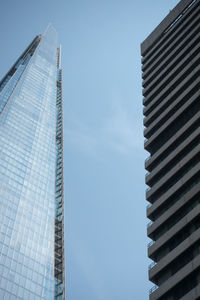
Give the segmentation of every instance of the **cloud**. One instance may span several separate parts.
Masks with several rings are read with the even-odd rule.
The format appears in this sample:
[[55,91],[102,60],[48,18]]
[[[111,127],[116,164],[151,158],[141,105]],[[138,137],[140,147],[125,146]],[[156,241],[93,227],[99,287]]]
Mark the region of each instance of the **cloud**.
[[[95,296],[95,300],[106,300],[110,299],[110,297],[104,286],[105,285],[104,281],[104,277],[103,277],[101,272],[102,271],[97,268],[97,259],[94,255],[92,251],[87,246],[87,242],[80,237],[79,235],[77,238],[75,234],[72,240],[71,238],[71,250],[69,254],[68,252],[69,258],[68,258],[71,262],[71,263],[77,265],[79,268],[81,273],[79,276],[76,276],[76,284],[77,286],[77,280],[80,280],[82,275],[84,279],[83,283],[83,285],[85,281],[88,286],[89,286],[89,290],[91,294],[87,296],[90,297],[92,294],[94,298]],[[70,263],[69,267],[71,267]],[[82,297],[84,296],[82,293]]]
[[91,128],[90,128],[75,115],[72,117],[71,115],[71,123],[70,121],[71,128],[68,128],[64,129],[64,136],[66,141],[69,146],[69,144],[71,145],[77,149],[91,155],[95,154],[98,145],[98,141],[96,137],[95,138],[94,133]]
[[140,137],[140,133],[138,130],[138,124],[134,123],[133,117],[131,117],[127,110],[122,105],[119,101],[113,101],[112,106],[112,113],[110,117],[106,120],[104,129],[105,137],[107,137],[107,141],[114,150],[121,153],[121,154],[125,154],[132,153],[135,149],[140,147],[142,139],[142,137]]
[[133,117],[130,113],[125,107],[119,99],[111,101],[110,113],[106,117],[102,116],[98,123],[95,127],[90,126],[85,122],[81,121],[81,120],[77,115],[71,116],[70,120],[70,124],[71,128],[66,128],[65,132],[65,136],[67,143],[80,150],[91,155],[98,155],[108,150],[116,152],[119,154],[124,155],[132,154],[134,150],[138,150],[142,148],[143,138],[138,125],[139,122],[134,121]]

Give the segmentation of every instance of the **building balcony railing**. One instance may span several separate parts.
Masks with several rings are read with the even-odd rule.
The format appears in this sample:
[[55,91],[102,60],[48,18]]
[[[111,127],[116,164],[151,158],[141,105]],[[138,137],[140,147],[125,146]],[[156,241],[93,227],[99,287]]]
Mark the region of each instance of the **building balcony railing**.
[[154,244],[156,242],[154,241],[153,240],[149,242],[147,246],[148,248]]
[[159,286],[155,285],[149,290],[149,295],[153,293],[158,287]]
[[148,270],[150,270],[157,264],[154,260],[150,265],[149,263]]
[[151,188],[152,187],[148,187],[147,189],[146,187],[146,192],[148,192]]
[[146,208],[148,209],[149,208],[152,206],[152,203],[149,203]]
[[153,221],[149,221],[147,224],[147,228],[149,228],[153,223]]
[[151,155],[149,155],[145,160],[145,164],[151,157]]

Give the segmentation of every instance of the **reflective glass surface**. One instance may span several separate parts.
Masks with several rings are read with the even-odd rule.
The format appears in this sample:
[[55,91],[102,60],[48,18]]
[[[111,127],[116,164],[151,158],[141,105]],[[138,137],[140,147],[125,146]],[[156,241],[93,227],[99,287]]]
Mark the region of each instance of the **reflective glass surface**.
[[42,38],[33,55],[28,57],[24,65],[20,64],[15,74],[5,82],[0,95],[0,104],[4,103],[0,112],[0,299],[54,299],[54,233],[55,211],[55,179],[56,147],[55,143],[56,135],[56,85],[57,71],[56,62],[57,36],[55,31],[50,25]]

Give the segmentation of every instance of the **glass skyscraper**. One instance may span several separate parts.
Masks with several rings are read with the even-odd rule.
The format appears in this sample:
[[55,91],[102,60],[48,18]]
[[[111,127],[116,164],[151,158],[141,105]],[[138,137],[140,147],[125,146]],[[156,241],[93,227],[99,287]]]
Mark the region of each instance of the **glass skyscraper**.
[[0,83],[0,299],[65,299],[64,274],[64,219],[63,178],[63,142],[62,109],[62,72],[60,64],[60,47],[57,47],[57,34],[54,28],[50,24],[44,34],[36,37],[5,76]]

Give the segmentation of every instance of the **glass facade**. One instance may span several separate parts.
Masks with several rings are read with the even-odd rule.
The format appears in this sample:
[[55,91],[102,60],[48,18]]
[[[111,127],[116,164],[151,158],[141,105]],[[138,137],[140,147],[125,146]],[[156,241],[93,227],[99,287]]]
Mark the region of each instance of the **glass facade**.
[[[36,37],[0,83],[0,299],[64,299],[64,265],[63,190],[63,175],[59,177],[57,164],[59,160],[63,174],[62,161],[59,156],[58,145],[58,74],[61,70],[58,63],[57,36],[55,29],[50,25],[44,34]],[[62,230],[61,248],[57,249],[58,240],[56,236],[58,213],[59,210]],[[57,256],[62,266],[60,270],[62,277],[56,273]],[[61,188],[61,201],[57,198],[58,180]],[[61,119],[60,132],[60,141],[62,153],[62,121]]]

